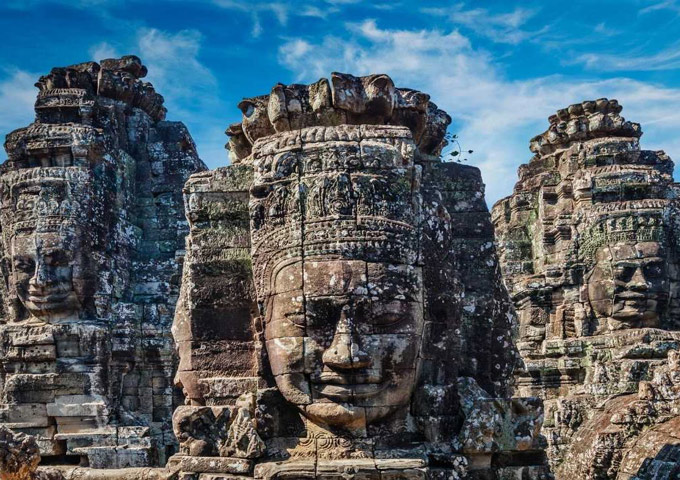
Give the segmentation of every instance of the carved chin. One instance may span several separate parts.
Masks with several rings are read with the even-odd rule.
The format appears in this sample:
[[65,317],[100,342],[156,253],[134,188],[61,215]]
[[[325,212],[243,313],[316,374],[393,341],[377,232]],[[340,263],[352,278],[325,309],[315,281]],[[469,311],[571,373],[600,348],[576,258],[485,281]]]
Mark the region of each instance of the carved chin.
[[28,295],[23,302],[28,311],[34,316],[39,318],[59,314],[64,315],[74,313],[79,310],[79,303],[74,292],[70,292],[50,294],[38,296]]
[[657,306],[657,302],[653,300],[647,300],[641,301],[638,300],[634,301],[625,301],[617,302],[613,305],[611,317],[620,320],[637,321],[635,320],[646,321],[658,318]]
[[348,430],[354,430],[364,428],[366,423],[366,416],[364,408],[348,404],[332,403],[318,403],[309,405],[305,409],[305,415],[314,422],[319,424],[323,424],[335,427],[341,427]]

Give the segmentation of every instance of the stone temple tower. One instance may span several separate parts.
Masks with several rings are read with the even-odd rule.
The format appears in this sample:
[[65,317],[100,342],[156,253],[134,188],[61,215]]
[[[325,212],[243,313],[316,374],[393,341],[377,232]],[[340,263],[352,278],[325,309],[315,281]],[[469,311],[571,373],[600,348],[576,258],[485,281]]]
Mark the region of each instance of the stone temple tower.
[[542,396],[546,407],[544,431],[549,443],[548,453],[558,479],[618,479],[641,478],[670,479],[680,474],[677,434],[680,430],[680,368],[677,357],[680,346],[680,306],[678,299],[680,275],[680,218],[678,214],[678,186],[672,178],[673,164],[665,153],[639,149],[640,125],[626,121],[616,100],[599,99],[569,106],[551,117],[548,130],[530,141],[533,158],[519,169],[519,179],[512,195],[498,202],[492,209],[504,278],[515,304],[519,319],[519,348],[526,367],[517,374],[518,394]]
[[35,436],[44,464],[113,468],[162,465],[177,446],[171,428],[171,413],[181,397],[171,382],[177,362],[169,329],[179,288],[180,262],[187,226],[183,216],[181,189],[189,174],[205,169],[183,124],[164,121],[163,97],[141,79],[147,72],[138,57],[130,56],[54,69],[39,79],[35,122],[8,135],[5,146],[9,158],[0,167],[1,284],[2,310],[0,317],[0,425]]
[[493,245],[492,229],[478,169],[439,160],[450,118],[422,92],[395,87],[388,75],[360,77],[336,73],[311,85],[275,85],[270,94],[241,101],[243,120],[229,128],[232,166],[193,175],[185,187],[185,206],[190,225],[182,284],[173,330],[180,358],[176,380],[185,393],[185,405],[175,411],[173,422],[181,450],[168,464],[194,479],[219,474],[229,478],[302,479],[549,478],[540,431],[543,410],[537,398],[509,399],[509,383],[518,357],[511,341],[511,304],[502,285]]

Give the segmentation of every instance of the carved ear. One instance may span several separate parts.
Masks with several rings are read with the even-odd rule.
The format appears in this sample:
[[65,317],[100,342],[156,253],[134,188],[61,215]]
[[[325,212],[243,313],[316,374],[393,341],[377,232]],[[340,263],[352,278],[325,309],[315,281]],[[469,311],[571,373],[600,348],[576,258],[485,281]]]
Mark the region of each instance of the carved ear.
[[10,287],[11,263],[10,257],[4,256],[0,260],[0,271],[3,277],[5,284],[6,289],[9,291]]
[[290,121],[288,117],[287,99],[284,84],[279,83],[273,87],[269,96],[267,108],[268,117],[270,122],[274,127],[277,132],[290,130]]
[[11,280],[12,269],[11,266],[11,259],[7,256],[3,256],[0,260],[0,270],[2,274],[5,288],[9,298],[9,300],[5,302],[5,308],[9,308],[9,317],[16,320],[22,320],[26,315],[26,310],[14,291],[14,286]]

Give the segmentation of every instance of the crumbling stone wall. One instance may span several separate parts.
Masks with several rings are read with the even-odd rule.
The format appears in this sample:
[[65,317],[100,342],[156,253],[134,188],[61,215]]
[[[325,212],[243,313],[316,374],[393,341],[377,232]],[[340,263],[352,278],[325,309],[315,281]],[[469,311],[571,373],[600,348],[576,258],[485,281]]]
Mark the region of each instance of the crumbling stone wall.
[[507,395],[517,356],[511,340],[511,305],[502,286],[478,169],[439,161],[449,117],[420,92],[396,88],[386,74],[359,78],[337,73],[312,85],[276,85],[269,95],[247,99],[239,104],[244,119],[229,128],[232,166],[193,175],[185,187],[185,206],[190,225],[181,291],[173,331],[180,357],[177,381],[185,392],[186,404],[176,410],[173,421],[181,452],[168,463],[188,479],[230,475],[251,478],[549,478],[538,430],[543,419],[538,399],[509,399]]
[[93,468],[118,468],[165,464],[166,457],[177,448],[169,419],[181,396],[171,383],[177,362],[170,331],[179,285],[180,263],[187,226],[183,214],[181,188],[190,174],[205,169],[183,124],[165,121],[164,99],[142,80],[147,70],[135,56],[56,68],[39,79],[35,123],[9,134],[5,143],[8,159],[0,168],[0,211],[2,271],[4,280],[0,286],[3,308],[0,320],[0,424],[35,437],[45,464],[79,464]]
[[680,347],[678,290],[679,272],[678,187],[672,179],[673,163],[664,152],[643,151],[639,147],[640,125],[624,120],[617,100],[599,99],[569,106],[550,118],[549,130],[531,140],[532,160],[519,168],[519,178],[512,195],[498,202],[492,211],[503,274],[517,310],[519,322],[518,346],[526,367],[517,374],[517,393],[543,397],[546,407],[544,429],[557,478],[610,479],[648,478],[671,479],[677,470],[661,452],[678,443],[676,423],[679,405],[673,391],[675,358]]

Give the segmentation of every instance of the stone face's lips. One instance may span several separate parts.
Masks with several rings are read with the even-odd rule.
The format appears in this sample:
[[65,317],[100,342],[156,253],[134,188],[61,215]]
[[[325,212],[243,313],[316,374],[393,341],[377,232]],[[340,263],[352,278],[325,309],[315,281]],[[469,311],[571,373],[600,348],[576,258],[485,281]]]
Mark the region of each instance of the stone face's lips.
[[627,313],[629,308],[638,309],[647,306],[648,302],[655,300],[655,296],[651,294],[645,294],[633,292],[625,292],[614,296],[614,313]]
[[63,293],[54,293],[46,295],[42,295],[38,296],[30,295],[28,297],[28,301],[38,304],[47,304],[60,302],[66,299],[69,295],[71,291],[67,291]]
[[354,398],[363,397],[370,397],[378,394],[384,389],[388,382],[382,382],[382,376],[375,372],[370,372],[347,374],[341,374],[334,372],[323,372],[318,381],[313,381],[312,386],[320,395],[333,400],[349,402]]
[[360,374],[356,373],[350,374],[343,374],[323,372],[315,383],[335,385],[364,384],[374,384],[382,382],[382,376],[377,373],[364,373]]
[[363,397],[362,398],[374,396],[380,393],[385,388],[386,383],[373,383],[351,384],[338,385],[334,384],[313,384],[313,388],[321,395],[332,400],[347,402],[351,402],[353,398]]

